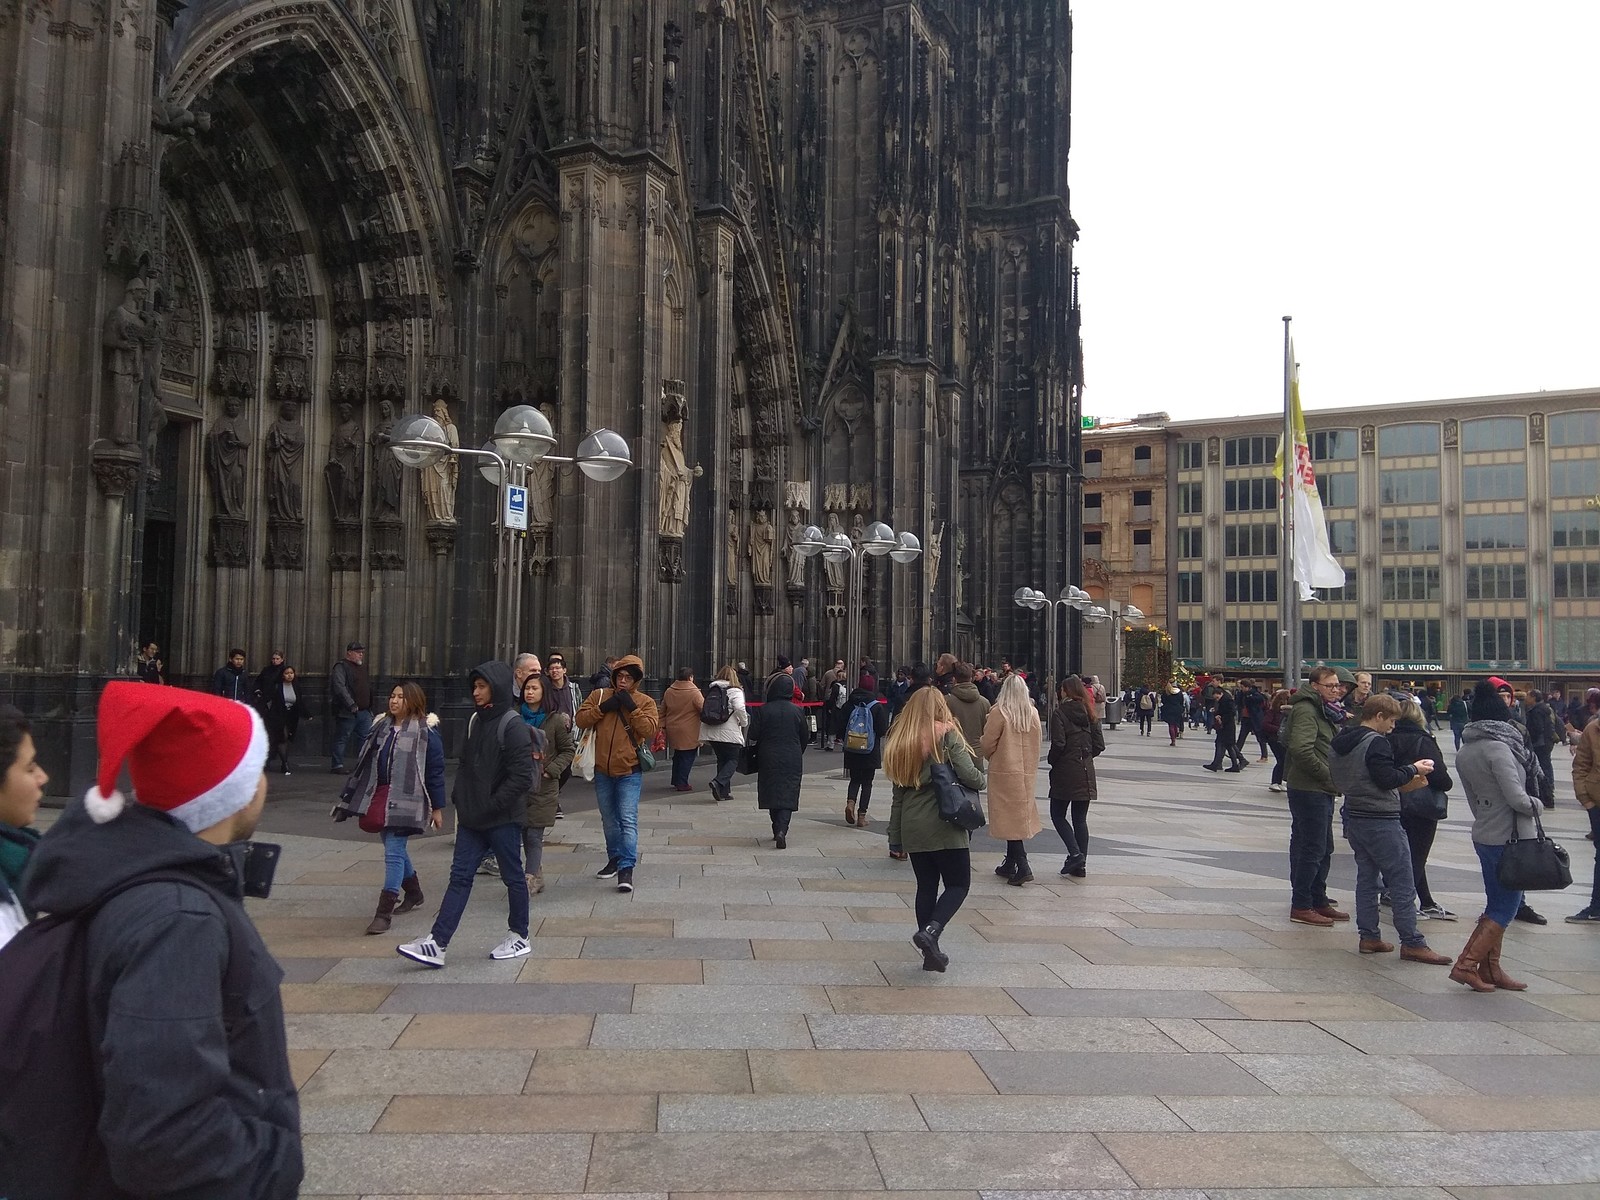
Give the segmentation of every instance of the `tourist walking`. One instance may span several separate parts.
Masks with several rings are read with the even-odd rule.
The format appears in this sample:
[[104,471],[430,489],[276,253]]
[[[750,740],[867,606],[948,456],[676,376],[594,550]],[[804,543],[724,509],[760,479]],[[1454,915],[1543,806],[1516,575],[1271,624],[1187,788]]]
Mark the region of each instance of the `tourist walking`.
[[354,734],[358,749],[366,740],[372,725],[372,689],[366,665],[364,643],[352,640],[347,646],[344,657],[331,668],[329,678],[330,712],[335,724],[331,769],[333,773],[345,774],[345,758],[349,739]]
[[1329,768],[1335,785],[1345,798],[1341,811],[1345,836],[1353,850],[1357,865],[1356,914],[1360,954],[1391,953],[1396,947],[1381,938],[1379,897],[1380,889],[1390,896],[1394,923],[1401,942],[1400,959],[1431,965],[1449,965],[1450,959],[1431,950],[1419,928],[1409,846],[1401,822],[1400,788],[1435,768],[1434,761],[1424,758],[1411,763],[1396,763],[1389,738],[1402,711],[1398,702],[1388,695],[1372,695],[1363,703],[1361,724],[1338,731],[1331,742]]
[[[1589,836],[1596,854],[1592,889],[1589,901],[1578,913],[1566,918],[1567,923],[1600,925],[1600,720],[1591,719],[1584,722],[1572,758],[1572,775],[1575,794],[1585,810],[1590,830]],[[1591,689],[1587,700],[1592,705],[1600,704],[1600,691]]]
[[1003,684],[993,710],[988,712],[981,738],[982,762],[986,765],[988,781],[988,827],[990,835],[1007,843],[1006,856],[995,872],[1012,885],[1020,887],[1034,879],[1026,851],[1026,843],[1042,828],[1035,796],[1042,732],[1037,709],[1027,694],[1026,685],[1014,674]]
[[1282,736],[1282,723],[1295,694],[1287,689],[1279,688],[1270,695],[1262,720],[1262,730],[1265,743],[1274,757],[1274,764],[1269,783],[1269,791],[1284,792],[1285,757]]
[[883,766],[893,789],[888,841],[909,854],[917,885],[914,904],[917,929],[911,941],[923,955],[923,970],[944,972],[950,960],[940,946],[940,935],[964,902],[971,885],[970,834],[941,816],[930,773],[934,763],[948,763],[960,784],[976,791],[984,787],[983,775],[951,714],[944,695],[935,688],[925,687],[912,694],[884,740]]
[[1428,786],[1400,793],[1401,824],[1407,836],[1412,872],[1420,915],[1430,919],[1454,921],[1457,915],[1438,903],[1430,891],[1426,875],[1426,865],[1439,823],[1447,814],[1447,795],[1454,782],[1442,759],[1442,752],[1432,735],[1424,726],[1424,713],[1415,698],[1398,698],[1401,710],[1399,719],[1389,737],[1395,762],[1404,763],[1426,758],[1435,764],[1426,777]]
[[[849,696],[843,738],[843,762],[848,775],[847,798],[844,811],[846,824],[865,829],[870,826],[868,814],[875,774],[882,764],[883,745],[890,725],[889,706],[878,696],[876,676],[864,671]],[[891,841],[890,850],[895,857],[904,859],[904,851]]]
[[665,691],[661,706],[661,720],[664,728],[667,747],[672,756],[671,784],[677,792],[692,792],[689,777],[700,746],[700,719],[705,697],[694,681],[692,668],[679,668],[676,679]]
[[776,849],[786,849],[792,813],[798,809],[803,775],[803,754],[810,737],[809,725],[803,713],[794,702],[795,691],[793,678],[784,672],[773,676],[768,682],[765,703],[751,716],[749,738],[755,748],[758,808],[768,813]]
[[447,890],[429,935],[397,947],[398,954],[435,969],[445,966],[445,954],[470,898],[475,872],[487,853],[493,852],[508,893],[508,931],[490,953],[492,959],[511,959],[529,954],[529,895],[521,861],[522,827],[534,775],[528,727],[520,718],[512,688],[512,668],[500,661],[488,661],[469,674],[473,707],[450,798],[456,809],[456,837]]
[[533,791],[529,798],[522,832],[523,866],[530,897],[543,892],[542,855],[547,831],[553,827],[557,818],[560,781],[571,765],[576,746],[571,718],[561,709],[553,682],[538,675],[531,675],[524,681],[519,713],[530,731],[530,745],[533,762]]
[[1545,809],[1554,809],[1554,772],[1551,756],[1554,745],[1562,738],[1562,728],[1543,692],[1535,688],[1528,693],[1529,705],[1526,715],[1526,724],[1530,746],[1540,766],[1542,774],[1539,797]]
[[700,715],[699,737],[702,742],[710,746],[716,758],[716,771],[708,787],[716,801],[724,801],[730,798],[732,781],[745,740],[750,717],[736,667],[730,664],[725,666],[707,688]]
[[227,661],[214,672],[212,679],[212,693],[226,699],[247,704],[252,702],[252,688],[245,671],[246,657],[243,648],[230,649]]
[[257,675],[253,686],[252,701],[259,711],[265,716],[266,707],[280,680],[287,667],[285,655],[280,651],[273,651],[270,656],[268,665]]
[[1464,731],[1470,721],[1469,708],[1471,689],[1464,689],[1461,695],[1453,697],[1447,706],[1447,714],[1453,737],[1456,751],[1460,750],[1462,744]]
[[1355,680],[1346,669],[1323,666],[1314,668],[1295,695],[1279,726],[1286,762],[1284,777],[1291,820],[1289,862],[1291,894],[1290,921],[1324,928],[1350,918],[1334,905],[1326,889],[1332,854],[1332,821],[1336,787],[1327,764],[1333,738],[1347,717],[1341,702]]
[[641,690],[645,664],[636,655],[608,659],[608,685],[598,686],[587,695],[576,719],[579,730],[591,730],[595,748],[595,792],[605,834],[608,860],[595,877],[615,880],[618,892],[634,891],[633,872],[638,860],[638,809],[642,780],[638,748],[651,742],[659,727],[659,714],[655,701]]
[[1213,727],[1215,735],[1215,747],[1212,762],[1204,764],[1205,769],[1215,772],[1223,770],[1221,765],[1224,755],[1229,757],[1231,764],[1226,770],[1230,773],[1237,773],[1245,768],[1246,763],[1240,751],[1237,726],[1237,704],[1232,695],[1223,687],[1213,687]]
[[295,738],[299,722],[311,715],[303,691],[297,685],[297,672],[293,666],[285,664],[268,686],[268,691],[262,695],[262,710],[269,743],[268,768],[274,753],[278,756],[281,773],[286,776],[291,773],[288,757],[289,748]]
[[1137,690],[1137,697],[1134,703],[1134,710],[1136,714],[1140,736],[1151,736],[1158,706],[1157,694],[1154,689],[1143,687]]
[[376,719],[334,810],[335,820],[359,819],[360,829],[381,835],[384,852],[385,875],[375,914],[365,933],[375,935],[389,931],[393,914],[410,912],[424,903],[424,895],[408,850],[408,840],[428,828],[441,829],[446,801],[445,754],[437,717],[427,711],[425,692],[416,682],[406,681],[392,687],[385,714]]
[[1169,745],[1175,745],[1177,740],[1183,736],[1187,707],[1187,701],[1182,691],[1174,684],[1169,683],[1161,698],[1159,712],[1161,721],[1166,724],[1169,734]]
[[969,663],[955,663],[951,670],[951,685],[946,689],[947,701],[953,716],[957,722],[968,745],[975,748],[979,746],[992,705],[978,690],[973,679],[973,668]]
[[1464,732],[1455,767],[1474,818],[1472,837],[1486,891],[1486,906],[1449,976],[1479,993],[1501,989],[1521,991],[1528,986],[1509,977],[1499,965],[1504,934],[1522,906],[1523,893],[1505,888],[1498,880],[1498,868],[1508,840],[1536,836],[1533,814],[1536,800],[1527,793],[1526,782],[1531,753],[1518,726],[1512,722],[1510,709],[1496,688],[1496,680],[1482,680],[1472,689],[1469,713],[1471,719]]
[[1093,759],[1106,749],[1101,724],[1092,717],[1091,700],[1084,683],[1075,673],[1063,679],[1057,690],[1057,706],[1050,719],[1049,778],[1050,815],[1067,854],[1060,875],[1085,879],[1088,842],[1087,812],[1098,791]]
[[22,713],[12,705],[0,705],[0,947],[4,946],[30,919],[20,897],[20,885],[24,869],[41,836],[32,828],[48,777],[38,762],[30,725]]

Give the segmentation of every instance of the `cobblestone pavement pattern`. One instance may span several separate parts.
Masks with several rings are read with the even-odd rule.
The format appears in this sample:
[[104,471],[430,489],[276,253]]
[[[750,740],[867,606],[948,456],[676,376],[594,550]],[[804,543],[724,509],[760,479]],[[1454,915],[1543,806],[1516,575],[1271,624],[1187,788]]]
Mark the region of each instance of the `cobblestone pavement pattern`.
[[[273,898],[249,907],[284,969],[289,1043],[303,1101],[308,1197],[669,1194],[857,1197],[887,1191],[930,1197],[1111,1197],[1135,1191],[1154,1200],[1510,1200],[1576,1200],[1600,1196],[1600,934],[1559,920],[1584,905],[1581,888],[1533,898],[1553,923],[1509,932],[1504,964],[1531,985],[1524,994],[1472,995],[1434,968],[1357,954],[1354,930],[1294,926],[1287,921],[1287,810],[1258,763],[1237,779],[1199,770],[1210,742],[1193,731],[1173,749],[1124,726],[1107,736],[1087,880],[1061,879],[1058,843],[1048,827],[1030,846],[1037,883],[1011,888],[992,873],[1002,849],[981,835],[974,849],[973,893],[944,940],[953,962],[947,975],[924,974],[912,946],[910,867],[885,856],[886,785],[867,833],[844,826],[838,756],[814,753],[787,851],[775,851],[747,780],[720,806],[705,791],[708,763],[696,766],[694,795],[671,793],[664,769],[646,780],[636,892],[623,896],[593,877],[605,854],[588,787],[574,780],[544,868],[547,890],[533,901],[532,956],[498,963],[486,954],[503,933],[503,889],[482,876],[442,972],[397,958],[393,945],[425,931],[444,886],[451,839],[435,835],[413,843],[429,902],[383,937],[362,936],[382,877],[381,847],[325,815],[337,781],[312,769],[274,778],[265,832],[287,845]],[[1455,956],[1482,901],[1463,803],[1457,802],[1432,854],[1433,891],[1462,921],[1424,923],[1433,948]],[[1551,828],[1586,881],[1593,861],[1564,764]],[[1333,882],[1350,908],[1353,862],[1339,840]]]

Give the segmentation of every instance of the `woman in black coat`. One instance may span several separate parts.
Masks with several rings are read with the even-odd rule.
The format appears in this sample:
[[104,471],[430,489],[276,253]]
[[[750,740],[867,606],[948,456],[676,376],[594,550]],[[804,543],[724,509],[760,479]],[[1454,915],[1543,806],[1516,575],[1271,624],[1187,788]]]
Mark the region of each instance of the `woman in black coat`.
[[1453,787],[1453,779],[1444,764],[1440,746],[1424,726],[1424,715],[1414,696],[1390,693],[1401,705],[1401,715],[1389,737],[1396,762],[1410,762],[1429,757],[1437,766],[1427,777],[1428,789],[1401,792],[1401,823],[1408,840],[1419,914],[1432,919],[1454,921],[1457,915],[1435,902],[1430,891],[1425,872],[1427,859],[1447,802],[1444,795]]
[[758,807],[769,812],[776,849],[784,849],[792,812],[798,808],[802,779],[803,752],[810,738],[809,726],[803,713],[793,701],[794,685],[790,675],[782,674],[770,680],[764,704],[752,712],[748,738],[756,747]]
[[1050,743],[1048,761],[1050,766],[1049,789],[1051,819],[1068,853],[1060,874],[1080,878],[1085,877],[1088,839],[1087,808],[1098,794],[1093,759],[1104,751],[1105,744],[1100,722],[1094,718],[1085,686],[1077,675],[1070,675],[1059,685],[1057,706],[1049,721]]
[[298,685],[296,669],[286,664],[263,696],[264,708],[263,718],[269,744],[268,765],[274,752],[278,755],[282,774],[290,774],[287,751],[295,736],[299,721],[311,715],[306,703],[306,689]]

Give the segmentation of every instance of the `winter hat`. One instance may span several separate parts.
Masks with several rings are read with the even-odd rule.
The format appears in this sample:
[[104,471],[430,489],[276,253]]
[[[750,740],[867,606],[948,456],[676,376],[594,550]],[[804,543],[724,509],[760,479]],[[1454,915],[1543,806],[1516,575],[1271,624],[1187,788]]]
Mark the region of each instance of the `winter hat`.
[[875,693],[877,689],[877,677],[870,672],[863,671],[858,680],[858,688]]
[[1510,719],[1510,709],[1502,698],[1496,685],[1500,681],[1494,676],[1476,683],[1469,705],[1469,717],[1474,722],[1491,720],[1506,721]]
[[1497,692],[1514,693],[1513,686],[1503,679],[1497,676],[1490,676],[1487,681]]
[[167,813],[195,833],[214,825],[251,804],[260,783],[268,749],[266,733],[259,714],[245,704],[202,693],[121,681],[108,684],[102,694],[96,727],[100,753],[96,785],[85,796],[85,809],[98,825],[118,817],[127,801],[115,786],[124,763],[128,767],[136,803]]

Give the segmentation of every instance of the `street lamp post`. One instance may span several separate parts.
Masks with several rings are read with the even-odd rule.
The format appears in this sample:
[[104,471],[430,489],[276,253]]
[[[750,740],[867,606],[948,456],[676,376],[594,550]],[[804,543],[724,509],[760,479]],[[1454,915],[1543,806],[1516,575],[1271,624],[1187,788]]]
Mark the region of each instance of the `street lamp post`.
[[1086,591],[1075,585],[1069,585],[1055,601],[1042,591],[1026,586],[1018,589],[1013,596],[1014,604],[1037,612],[1050,609],[1047,628],[1046,654],[1047,664],[1046,675],[1047,711],[1053,709],[1055,701],[1054,693],[1059,684],[1057,653],[1057,639],[1058,609],[1062,608],[1079,612],[1088,624],[1099,624],[1110,616],[1106,609],[1094,603]]
[[[499,491],[494,638],[494,655],[507,661],[516,653],[522,602],[523,541],[527,525],[526,472],[538,462],[576,464],[585,475],[601,483],[617,480],[632,464],[627,442],[614,431],[601,427],[585,437],[572,457],[550,454],[556,442],[549,420],[534,406],[520,405],[507,409],[497,420],[493,437],[481,450],[452,446],[438,422],[426,415],[407,416],[396,424],[389,446],[399,461],[408,468],[424,470],[448,454],[480,460],[480,472]],[[520,492],[520,505],[511,505],[515,492]]]

